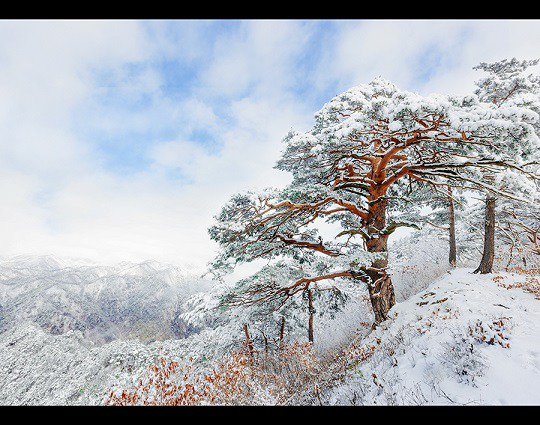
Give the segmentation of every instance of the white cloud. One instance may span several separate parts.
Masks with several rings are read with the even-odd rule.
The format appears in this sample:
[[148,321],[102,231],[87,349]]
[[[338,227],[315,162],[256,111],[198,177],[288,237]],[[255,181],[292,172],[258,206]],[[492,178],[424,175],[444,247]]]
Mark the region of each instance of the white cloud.
[[465,92],[471,89],[473,82],[478,77],[471,68],[482,61],[492,61],[510,57],[532,58],[539,55],[540,27],[538,21],[521,21],[414,20],[348,22],[338,26],[337,34],[327,40],[325,47],[326,54],[317,71],[317,85],[322,86],[332,80],[338,80],[343,90],[352,85],[364,83],[379,75],[391,80],[405,89],[427,92],[436,91],[442,92],[447,91]]
[[290,88],[291,83],[295,81],[294,63],[295,55],[302,51],[308,41],[312,30],[311,26],[293,21],[248,21],[242,23],[239,30],[218,38],[212,51],[212,59],[208,67],[201,75],[201,84],[214,95],[236,95],[241,94],[248,89],[253,89],[260,94],[271,94]]
[[327,58],[321,63],[320,78],[326,79],[337,77],[346,84],[357,84],[364,83],[379,75],[394,81],[400,85],[410,85],[425,64],[429,50],[435,47],[448,50],[454,47],[456,39],[464,25],[441,21],[388,21],[368,21],[349,23],[339,26],[337,35],[330,42]]
[[[71,119],[78,106],[94,89],[89,76],[96,67],[116,67],[128,61],[145,59],[148,51],[142,32],[135,22],[113,22],[67,21],[55,22],[37,21],[13,22],[5,21],[0,24],[0,126],[2,137],[0,144],[0,168],[2,172],[2,193],[3,205],[0,210],[2,254],[13,254],[21,252],[48,252],[72,250],[77,254],[76,242],[78,235],[66,241],[65,235],[71,219],[69,210],[55,210],[54,199],[65,197],[71,184],[81,179],[99,172],[98,157],[91,147],[80,141],[70,128]],[[92,198],[87,196],[85,204],[91,204]],[[84,224],[79,230],[85,230]]]
[[478,72],[471,69],[481,62],[491,62],[514,57],[521,59],[532,59],[540,57],[540,23],[536,21],[518,20],[520,21],[481,21],[473,23],[467,21],[466,30],[467,35],[452,51],[448,52],[448,66],[442,68],[424,85],[424,90],[428,92],[450,92],[465,93],[473,88],[473,82],[481,77]]
[[[89,257],[103,261],[138,260],[149,258],[202,265],[211,258],[213,248],[206,231],[212,217],[231,193],[246,187],[260,187],[279,183],[272,166],[278,154],[282,136],[306,111],[280,91],[275,91],[269,99],[257,95],[230,102],[225,106],[227,124],[215,114],[209,100],[192,97],[174,104],[161,93],[159,76],[151,68],[132,80],[123,79],[123,66],[133,61],[142,62],[163,46],[149,46],[140,26],[130,22],[124,23],[85,23],[80,27],[75,23],[57,26],[52,23],[34,28],[26,26],[1,27],[0,31],[10,31],[22,35],[12,37],[0,47],[3,68],[0,79],[11,91],[3,98],[7,105],[0,118],[3,132],[9,131],[9,138],[1,143],[6,205],[0,214],[5,226],[1,229],[2,254],[25,252],[50,252],[62,255]],[[80,107],[82,102],[99,96],[100,88],[91,77],[94,69],[108,69],[119,93],[127,97],[150,94],[156,106],[149,116],[123,111],[102,117],[92,117],[101,129],[112,132],[122,128],[150,128],[159,123],[159,106],[177,111],[179,133],[202,129],[216,134],[219,153],[192,141],[166,141],[158,144],[148,152],[154,165],[148,170],[122,176],[103,169],[100,153],[84,142],[70,126],[72,114],[89,110]],[[218,82],[221,61],[227,54],[254,63],[244,52],[257,52],[264,57],[266,31],[251,23],[245,25],[252,36],[242,32],[233,47],[218,41],[214,49],[215,58],[208,61],[209,74],[198,90],[209,98],[220,95]],[[290,64],[283,58],[270,74],[248,71],[249,84],[256,89],[282,84]],[[179,168],[192,184],[167,179],[166,171]],[[275,31],[279,40],[283,41],[283,32],[292,37],[292,30]],[[289,58],[287,47],[282,47],[279,54]],[[19,115],[13,115],[12,103],[18,104]],[[39,53],[45,39],[48,47]],[[275,42],[267,46],[275,50]],[[33,81],[30,88],[25,81]]]
[[80,160],[89,156],[88,148],[75,140],[69,129],[70,118],[78,104],[94,90],[86,78],[95,66],[113,66],[126,61],[143,59],[145,47],[142,36],[134,23],[76,22],[57,22],[31,21],[0,23],[0,89],[2,93],[0,100],[0,123],[3,141],[0,145],[0,154],[7,168],[24,166],[27,173],[43,178],[52,178],[60,168],[62,173],[80,171],[81,167]]

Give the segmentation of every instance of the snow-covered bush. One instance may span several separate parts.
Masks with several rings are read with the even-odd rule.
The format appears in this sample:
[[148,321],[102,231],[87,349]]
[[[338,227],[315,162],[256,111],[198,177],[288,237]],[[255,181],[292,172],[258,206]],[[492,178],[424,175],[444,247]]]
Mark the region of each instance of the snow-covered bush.
[[464,382],[475,386],[475,378],[482,375],[486,367],[484,356],[478,349],[478,342],[470,331],[473,328],[469,328],[469,332],[455,333],[454,331],[451,341],[444,342],[444,351],[439,357],[441,363],[454,372],[460,382]]

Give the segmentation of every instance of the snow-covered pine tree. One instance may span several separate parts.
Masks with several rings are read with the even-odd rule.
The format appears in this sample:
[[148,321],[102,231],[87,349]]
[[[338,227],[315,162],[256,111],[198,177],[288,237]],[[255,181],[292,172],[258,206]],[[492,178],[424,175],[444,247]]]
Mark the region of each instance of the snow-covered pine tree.
[[[487,77],[477,81],[475,93],[482,102],[487,102],[498,108],[504,108],[510,111],[513,107],[518,108],[526,108],[535,113],[540,113],[540,76],[526,73],[529,68],[538,64],[539,60],[526,60],[520,61],[514,58],[491,63],[482,63],[474,68],[488,73]],[[528,184],[518,180],[526,178],[523,174],[515,173],[511,179],[497,179],[492,170],[483,170],[483,179],[491,184],[498,183],[503,192],[517,194],[515,198],[504,199],[504,194],[491,191],[485,191],[484,240],[482,259],[475,273],[491,273],[495,255],[495,237],[497,224],[496,215],[496,204],[499,198],[507,204],[505,217],[509,218],[516,207],[523,207],[528,203],[532,204],[531,192],[527,193],[525,198],[518,199],[521,192],[519,187]],[[512,158],[521,168],[525,169],[536,166],[540,160],[538,146],[533,143],[529,143],[530,135],[526,133],[524,140],[517,134],[510,132],[506,135],[498,135],[506,138],[502,155],[507,158]],[[510,244],[514,247],[515,233],[512,226],[499,226],[499,228]],[[538,135],[539,124],[538,120],[532,124]]]
[[[389,236],[398,227],[412,223],[398,221],[388,214],[396,200],[405,197],[411,181],[438,186],[470,184],[490,190],[490,186],[472,178],[469,169],[487,169],[500,172],[507,168],[520,169],[517,165],[500,153],[513,138],[539,146],[533,126],[539,115],[525,107],[506,107],[480,101],[473,95],[462,97],[438,95],[423,96],[403,90],[378,77],[371,83],[355,87],[335,97],[316,114],[314,128],[304,133],[290,132],[285,139],[285,150],[276,168],[292,173],[293,181],[285,189],[235,195],[224,207],[209,231],[212,239],[220,244],[221,249],[212,266],[216,270],[228,271],[237,264],[262,258],[271,261],[287,257],[306,267],[301,278],[291,276],[290,283],[277,288],[267,285],[245,291],[254,301],[264,302],[275,297],[285,301],[297,293],[307,290],[313,283],[340,278],[353,280],[367,285],[376,324],[386,319],[395,301],[393,285],[387,272],[388,260],[387,245]],[[321,220],[340,226],[336,235],[325,242],[318,230]]]
[[[497,196],[494,212],[496,218],[494,222],[495,256],[494,263],[507,269],[511,267],[538,267],[540,259],[539,241],[540,221],[540,183],[531,179],[524,180],[514,173],[509,173],[504,176],[506,180],[496,183],[520,197],[516,200],[505,196]],[[482,235],[478,230],[485,226],[485,193],[479,192],[484,198],[481,202],[469,202],[463,213],[468,219],[459,223],[459,230],[463,247],[469,251],[476,250],[478,255],[483,256],[484,246]],[[469,201],[480,200],[473,195],[469,196]]]

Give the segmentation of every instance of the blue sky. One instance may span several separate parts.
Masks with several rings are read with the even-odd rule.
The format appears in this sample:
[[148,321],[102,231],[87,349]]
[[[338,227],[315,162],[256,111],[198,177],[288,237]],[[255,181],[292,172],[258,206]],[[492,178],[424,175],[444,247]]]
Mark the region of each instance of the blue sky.
[[[294,48],[278,43],[271,44],[263,55],[279,56],[281,50],[290,50],[285,65],[291,74],[284,80],[280,74],[281,69],[269,70],[267,75],[253,75],[244,83],[242,73],[232,76],[232,80],[239,83],[237,89],[223,92],[206,88],[205,72],[212,67],[215,51],[220,49],[220,54],[227,54],[227,40],[231,40],[231,55],[235,59],[234,44],[249,44],[251,23],[232,21],[141,22],[142,31],[156,44],[166,43],[175,46],[172,52],[159,51],[141,60],[123,63],[120,68],[95,67],[88,77],[96,90],[92,96],[80,105],[80,111],[74,117],[73,124],[75,131],[90,144],[95,144],[103,157],[105,168],[122,173],[138,172],[152,166],[149,154],[153,145],[167,139],[189,139],[211,151],[219,151],[222,145],[216,130],[184,118],[181,104],[194,98],[210,106],[220,123],[220,127],[236,125],[229,111],[231,103],[244,98],[264,95],[258,93],[260,79],[281,81],[282,90],[313,112],[334,95],[348,88],[351,84],[360,83],[353,78],[345,78],[340,72],[330,72],[321,79],[320,75],[333,58],[329,57],[339,44],[341,32],[347,27],[360,28],[367,23],[335,21],[312,21],[284,23],[294,28],[297,44]],[[410,90],[421,90],[441,68],[456,66],[448,55],[449,47],[435,40],[426,42],[410,58],[413,76],[405,81]],[[124,115],[154,117],[159,114],[159,119],[146,122],[143,118],[139,126],[132,127],[121,123]],[[453,35],[456,43],[466,41],[471,28],[467,25],[456,28]],[[101,125],[106,118],[116,117],[118,121],[113,127]],[[172,178],[178,178],[182,173],[171,173]],[[267,74],[263,67],[259,72]],[[352,51],[351,55],[362,53]]]
[[[243,23],[239,21],[217,21],[213,22],[168,22],[160,24],[162,32],[158,42],[163,43],[164,37],[168,43],[179,45],[174,54],[157,54],[143,60],[124,63],[120,69],[100,68],[93,69],[88,77],[96,90],[95,94],[80,105],[80,112],[75,115],[73,125],[76,132],[90,144],[95,144],[103,155],[105,168],[123,173],[136,172],[147,168],[152,164],[148,154],[154,144],[167,139],[182,138],[192,140],[211,151],[219,151],[221,145],[218,134],[205,126],[183,120],[180,105],[194,97],[211,106],[222,126],[235,126],[228,111],[231,102],[257,94],[257,81],[250,81],[237,90],[227,93],[205,90],[205,81],[201,76],[212,63],[212,51],[223,38],[245,39],[249,36]],[[339,23],[327,21],[297,23],[298,30],[307,34],[302,46],[292,54],[288,65],[295,71],[285,87],[289,94],[301,100],[308,108],[314,111],[334,94],[346,88],[336,80],[327,82],[314,90],[312,83],[325,46],[336,34]],[[117,117],[120,122],[123,115],[160,115],[159,119],[134,128],[116,124],[113,129],[100,125],[106,117]],[[190,48],[185,53],[182,46],[194,37],[199,51],[194,54]],[[141,22],[142,27],[149,37],[155,36],[155,24]],[[154,84],[147,86],[140,82],[146,78],[151,73],[155,79]],[[186,36],[186,30],[197,35]],[[266,53],[274,55],[273,48]],[[163,102],[168,104],[169,108],[163,108]],[[274,49],[282,49],[277,44]]]
[[108,261],[152,259],[203,266],[216,249],[205,231],[220,207],[233,192],[285,184],[289,177],[272,168],[280,153],[282,137],[291,129],[309,129],[314,113],[335,94],[380,75],[406,89],[421,92],[469,92],[478,76],[471,68],[478,63],[510,57],[531,58],[538,54],[540,26],[537,21],[101,21],[1,21],[0,30],[0,186],[4,204],[0,210],[0,256],[27,253],[49,253]]

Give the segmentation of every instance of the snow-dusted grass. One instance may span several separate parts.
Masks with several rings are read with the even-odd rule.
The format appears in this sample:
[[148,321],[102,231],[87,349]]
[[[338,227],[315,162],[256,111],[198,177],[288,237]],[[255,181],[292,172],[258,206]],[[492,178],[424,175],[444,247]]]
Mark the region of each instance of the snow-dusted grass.
[[[326,401],[330,404],[540,404],[540,303],[534,295],[519,288],[506,289],[504,285],[525,282],[526,276],[506,273],[480,276],[472,274],[472,269],[457,269],[430,285],[427,289],[396,305],[391,311],[392,318],[363,340],[357,343],[358,347],[352,353],[347,375],[343,383],[328,391]],[[359,354],[373,350],[368,359],[361,362]]]

